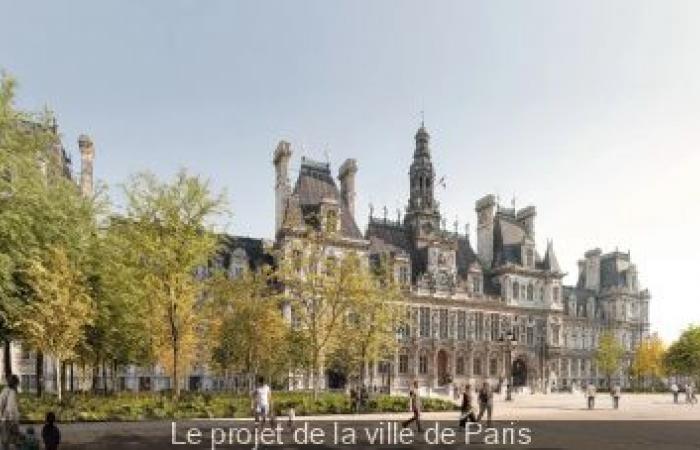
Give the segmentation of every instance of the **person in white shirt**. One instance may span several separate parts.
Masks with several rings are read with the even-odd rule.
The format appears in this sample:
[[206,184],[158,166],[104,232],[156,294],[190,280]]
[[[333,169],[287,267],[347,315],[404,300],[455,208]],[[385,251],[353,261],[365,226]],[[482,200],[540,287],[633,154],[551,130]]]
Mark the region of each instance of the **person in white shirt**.
[[269,416],[270,412],[271,388],[264,381],[264,377],[259,376],[257,380],[257,386],[253,394],[253,398],[255,413],[255,422],[259,421],[264,425],[267,417]]
[[671,391],[673,395],[673,399],[675,405],[676,404],[678,403],[678,398],[679,388],[677,384],[675,383],[674,382],[671,386]]
[[8,384],[0,393],[0,442],[2,446],[2,450],[9,450],[11,446],[17,445],[20,433],[19,430],[19,421],[20,417],[17,391],[19,384],[19,378],[15,375],[11,375],[8,379]]

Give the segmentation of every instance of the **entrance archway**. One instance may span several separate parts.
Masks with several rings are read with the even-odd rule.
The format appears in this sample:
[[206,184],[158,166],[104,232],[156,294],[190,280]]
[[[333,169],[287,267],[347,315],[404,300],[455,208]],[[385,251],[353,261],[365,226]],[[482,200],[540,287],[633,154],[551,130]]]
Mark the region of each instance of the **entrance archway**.
[[512,368],[512,372],[513,386],[516,387],[527,386],[527,366],[526,362],[523,357],[518,357],[513,363]]
[[444,350],[440,350],[437,355],[437,371],[438,381],[439,385],[444,385],[450,382],[448,370],[448,353]]

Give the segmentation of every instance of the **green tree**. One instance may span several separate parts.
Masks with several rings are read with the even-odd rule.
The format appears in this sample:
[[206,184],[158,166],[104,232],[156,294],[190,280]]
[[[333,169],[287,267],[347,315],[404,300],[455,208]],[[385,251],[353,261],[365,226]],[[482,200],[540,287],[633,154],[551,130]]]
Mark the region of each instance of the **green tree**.
[[285,249],[280,258],[281,263],[280,278],[285,288],[285,299],[289,306],[292,325],[291,338],[298,346],[298,360],[307,362],[313,379],[314,398],[317,398],[321,381],[324,377],[323,371],[329,361],[328,359],[340,346],[347,344],[346,337],[343,333],[349,316],[365,295],[367,286],[362,267],[363,262],[356,252],[348,252],[342,256],[335,256],[332,252],[333,235],[309,228],[298,245]]
[[612,332],[604,332],[600,337],[599,343],[595,355],[595,360],[599,369],[606,377],[608,388],[611,388],[611,381],[612,377],[619,369],[621,365],[624,350]]
[[32,261],[27,270],[28,281],[32,289],[33,299],[23,306],[18,314],[14,314],[15,320],[14,325],[16,329],[20,330],[23,341],[36,350],[52,355],[56,360],[56,371],[57,391],[59,402],[62,397],[61,363],[76,356],[76,349],[84,336],[84,329],[93,319],[93,303],[87,292],[85,278],[65,250],[59,247],[53,247],[43,258]]
[[[95,313],[94,321],[86,328],[86,336],[80,355],[81,362],[93,365],[93,390],[102,389],[107,391],[107,380],[104,376],[102,387],[97,384],[98,369],[102,367],[103,376],[107,365],[111,367],[113,377],[119,366],[130,364],[149,364],[154,362],[150,337],[147,332],[149,319],[147,307],[148,301],[140,287],[139,255],[130,238],[134,232],[129,228],[135,225],[117,217],[113,217],[104,223],[99,235],[90,250],[87,278],[90,294],[94,301]],[[112,385],[116,384],[114,379]]]
[[664,357],[664,364],[668,371],[671,373],[695,377],[700,377],[700,326],[692,325],[686,329],[676,341],[671,344]]
[[267,266],[259,270],[248,270],[233,280],[221,273],[215,283],[217,287],[215,297],[211,299],[212,310],[213,334],[212,342],[216,343],[212,351],[212,360],[221,371],[227,374],[234,372],[249,374],[249,385],[259,373],[270,379],[274,379],[289,369],[287,350],[289,326],[284,320],[280,308],[278,289],[274,284],[274,271]]
[[[13,105],[15,83],[11,78],[4,76],[0,85],[0,321],[0,334],[5,342],[6,373],[11,371],[8,354],[10,340],[20,336],[22,330],[17,330],[13,325],[17,319],[10,314],[17,314],[36,297],[33,291],[34,285],[28,277],[29,267],[53,249],[58,248],[65,252],[78,271],[83,272],[86,250],[95,236],[95,219],[98,209],[98,203],[95,198],[88,199],[81,196],[75,184],[65,173],[62,157],[62,150],[53,120],[49,113],[34,114],[18,110]],[[41,353],[39,350],[37,367],[39,394],[41,391]]]
[[635,351],[635,355],[631,367],[631,373],[639,379],[647,378],[651,381],[652,387],[655,381],[661,378],[664,374],[664,358],[665,350],[663,342],[659,336],[655,334],[650,337],[642,340]]
[[205,291],[208,264],[215,254],[218,242],[216,236],[209,229],[211,220],[223,211],[223,196],[212,194],[208,182],[180,171],[173,182],[161,182],[152,175],[143,174],[133,177],[125,190],[128,201],[125,220],[131,224],[129,236],[138,260],[138,286],[147,302],[148,331],[150,335],[154,353],[160,362],[170,369],[173,381],[173,396],[179,398],[182,370],[190,363],[197,345],[201,315],[200,301]]
[[391,268],[386,261],[382,261],[374,270],[361,263],[352,279],[355,284],[352,304],[349,310],[347,319],[343,324],[343,343],[339,356],[350,369],[352,374],[359,377],[361,384],[365,384],[366,372],[365,368],[372,363],[393,358],[397,343],[396,333],[405,321],[402,314],[406,309],[400,305],[401,292],[395,281]]

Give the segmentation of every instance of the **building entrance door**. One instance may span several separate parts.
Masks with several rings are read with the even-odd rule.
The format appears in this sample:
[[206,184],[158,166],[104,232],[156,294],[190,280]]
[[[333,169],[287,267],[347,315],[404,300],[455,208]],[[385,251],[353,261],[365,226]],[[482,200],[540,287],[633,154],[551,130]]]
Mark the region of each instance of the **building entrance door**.
[[516,387],[527,386],[527,365],[525,361],[521,356],[513,362],[512,371],[513,386]]
[[446,350],[439,350],[437,357],[437,366],[438,384],[443,385],[448,384],[451,380],[449,379],[448,366],[448,356]]

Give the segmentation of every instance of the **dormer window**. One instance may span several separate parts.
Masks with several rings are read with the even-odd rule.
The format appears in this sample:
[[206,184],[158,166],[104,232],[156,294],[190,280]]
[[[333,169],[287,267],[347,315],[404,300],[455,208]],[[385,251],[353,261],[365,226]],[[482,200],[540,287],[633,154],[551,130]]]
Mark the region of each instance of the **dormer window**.
[[520,287],[518,282],[514,280],[512,288],[513,290],[513,296],[512,294],[513,299],[519,299],[520,293]]
[[526,251],[526,263],[527,267],[534,267],[534,253],[533,249],[529,248]]
[[338,228],[338,215],[336,209],[329,209],[326,213],[326,232],[336,232]]

